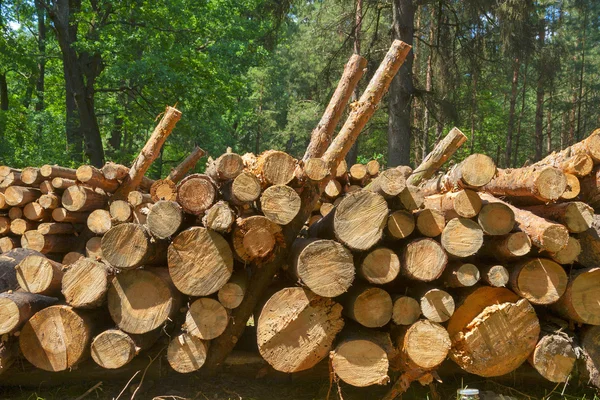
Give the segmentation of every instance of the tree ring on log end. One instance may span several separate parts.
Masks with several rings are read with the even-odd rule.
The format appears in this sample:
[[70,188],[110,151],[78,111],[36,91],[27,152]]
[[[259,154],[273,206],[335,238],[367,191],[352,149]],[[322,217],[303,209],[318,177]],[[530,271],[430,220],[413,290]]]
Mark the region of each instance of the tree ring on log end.
[[548,167],[540,171],[535,181],[535,186],[540,196],[546,200],[555,200],[559,199],[566,189],[567,181],[564,173],[559,169]]

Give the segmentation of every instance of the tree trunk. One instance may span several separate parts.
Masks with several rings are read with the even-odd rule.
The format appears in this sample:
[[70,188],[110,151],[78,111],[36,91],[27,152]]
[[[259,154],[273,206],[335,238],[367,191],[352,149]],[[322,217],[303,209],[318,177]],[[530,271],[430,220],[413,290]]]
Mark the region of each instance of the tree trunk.
[[544,70],[543,59],[541,56],[545,42],[545,35],[546,27],[545,20],[541,19],[538,40],[538,46],[540,53],[540,58],[538,66],[538,76],[536,94],[535,128],[535,161],[538,161],[542,159],[543,147],[543,120],[544,112],[543,107],[545,92],[544,84],[546,79],[546,76]]
[[[36,111],[40,111],[44,110],[45,106],[44,102],[45,80],[46,49],[46,36],[45,13],[44,0],[36,0],[35,5],[37,14],[38,34],[38,49],[39,53],[38,68],[38,77],[36,85],[37,96]],[[41,132],[43,126],[39,125],[38,130]]]
[[8,89],[6,77],[6,72],[0,74],[0,140],[4,139],[6,128],[6,120],[5,111],[9,111],[9,104]]
[[[388,166],[406,165],[410,164],[411,122],[410,117],[413,92],[413,78],[412,71],[414,55],[412,51],[407,54],[406,59],[399,72],[392,81],[389,92],[389,114],[388,137]],[[393,0],[392,5],[393,12],[392,35],[393,39],[400,39],[409,45],[413,45],[414,25],[414,18],[417,7],[413,4],[413,0]]]
[[513,134],[515,122],[515,109],[518,91],[517,92],[520,64],[520,60],[518,57],[513,60],[513,74],[511,86],[511,91],[509,111],[509,119],[508,124],[506,141],[505,158],[505,167],[508,168],[511,166],[512,154],[512,146]]
[[512,165],[516,166],[518,162],[519,147],[520,143],[521,135],[521,129],[523,117],[525,110],[526,103],[527,81],[527,74],[528,66],[527,61],[525,64],[522,91],[522,101],[521,108],[518,119],[516,137],[515,145],[515,149],[513,157],[513,161]]

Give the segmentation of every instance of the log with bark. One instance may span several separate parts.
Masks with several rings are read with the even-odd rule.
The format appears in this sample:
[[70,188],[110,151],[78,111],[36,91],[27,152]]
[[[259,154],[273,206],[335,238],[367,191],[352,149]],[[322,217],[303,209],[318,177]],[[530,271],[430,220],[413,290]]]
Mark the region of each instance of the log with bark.
[[151,265],[164,264],[166,257],[166,252],[167,242],[153,239],[145,226],[133,223],[124,223],[114,227],[104,234],[101,244],[103,257],[107,260],[110,265],[120,269],[132,269],[142,265]]
[[473,154],[461,162],[455,165],[445,174],[422,183],[421,187],[426,195],[430,195],[452,191],[456,189],[473,189],[477,190],[486,185],[496,176],[496,166],[493,160],[488,156],[481,154]]
[[555,201],[559,199],[565,191],[567,183],[565,175],[561,170],[551,167],[543,167],[532,166],[516,169],[499,169],[495,178],[482,188],[491,195],[510,197],[529,202],[537,200],[543,202]]
[[62,264],[40,255],[31,255],[26,257],[15,266],[17,280],[20,287],[25,290],[31,293],[35,293],[50,296],[57,296],[61,291],[62,280],[64,272]]
[[38,294],[23,292],[6,292],[0,294],[0,335],[8,334],[18,331],[35,313],[56,303],[59,299]]

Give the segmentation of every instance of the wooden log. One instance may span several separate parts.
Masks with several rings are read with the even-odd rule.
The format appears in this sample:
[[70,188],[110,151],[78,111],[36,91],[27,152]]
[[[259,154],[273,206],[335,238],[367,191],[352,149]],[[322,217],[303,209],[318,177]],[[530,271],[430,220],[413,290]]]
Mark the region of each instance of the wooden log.
[[15,266],[16,276],[19,286],[28,292],[38,294],[55,297],[60,294],[63,275],[63,265],[57,262],[40,255],[31,255],[26,257],[19,263]]
[[54,188],[49,180],[44,180],[39,184],[39,188],[41,192],[43,195],[52,193],[54,192]]
[[38,185],[45,179],[40,173],[40,169],[33,167],[25,167],[21,172],[21,180],[24,184],[29,185]]
[[464,263],[460,261],[456,261],[449,264],[446,268],[443,274],[443,279],[445,287],[453,288],[470,287],[476,284],[481,278],[480,272],[477,266],[471,263]]
[[235,214],[227,202],[223,201],[219,201],[209,208],[202,219],[203,224],[207,228],[223,234],[230,232],[235,221]]
[[482,286],[471,292],[462,302],[448,322],[448,332],[452,342],[452,347],[450,351],[450,358],[464,370],[470,373],[485,377],[490,377],[504,375],[514,370],[525,361],[534,349],[539,337],[540,325],[534,309],[526,299],[521,299],[508,289]]
[[[163,325],[168,319],[173,318],[178,311],[181,304],[181,295],[176,289],[169,277],[168,271],[164,268],[145,268],[125,271],[114,276],[110,281],[107,294],[108,311],[115,324],[123,331],[134,334],[142,334],[153,331]],[[145,293],[141,297],[140,293]]]
[[129,334],[118,329],[109,329],[98,334],[91,342],[91,356],[96,363],[103,368],[108,369],[118,369],[128,364],[139,352],[148,348],[157,341],[160,335],[160,330],[153,331],[145,334],[139,335]]
[[176,372],[183,373],[191,373],[201,368],[205,363],[208,353],[209,346],[207,342],[186,333],[182,333],[171,340],[167,349],[167,360],[169,364]]
[[317,295],[325,297],[337,297],[348,291],[354,279],[355,270],[352,253],[342,245],[332,240],[306,239],[298,238],[293,245],[290,254],[291,273]]
[[587,154],[592,158],[595,164],[600,162],[600,130],[596,129],[586,138],[581,141],[570,146],[558,153],[552,153],[538,163],[543,164],[551,164],[568,159],[578,154]]
[[314,181],[320,181],[324,179],[328,176],[330,172],[326,162],[320,158],[310,158],[304,162],[304,166],[303,170],[308,178]]
[[388,207],[384,198],[379,194],[367,191],[358,191],[344,197],[333,213],[329,214],[310,228],[309,233],[312,237],[334,238],[353,250],[367,250],[374,246],[382,237],[388,214]]
[[232,240],[233,248],[238,258],[245,262],[263,263],[274,258],[277,246],[283,242],[283,236],[281,227],[263,216],[253,216],[238,220],[233,230]]
[[[174,284],[182,293],[192,296],[207,296],[217,292],[231,277],[233,269],[233,257],[231,249],[227,241],[219,234],[201,227],[192,227],[178,234],[173,240],[168,249],[168,263],[170,276]],[[103,247],[103,254],[106,255]]]
[[555,252],[566,246],[569,237],[568,230],[562,225],[554,223],[538,216],[526,210],[522,210],[500,200],[486,193],[480,193],[481,199],[490,203],[497,202],[502,203],[511,208],[515,216],[516,227],[527,234],[530,238],[533,244],[540,248],[548,251]]
[[94,319],[89,315],[65,305],[55,305],[44,309],[35,314],[24,326],[19,337],[20,348],[23,355],[29,362],[38,368],[48,371],[63,371],[73,367],[89,356],[89,347],[95,328]]
[[[281,290],[276,293],[266,302],[258,319],[257,328],[257,341],[260,354],[275,370],[288,373],[297,372],[311,368],[327,356],[331,348],[333,341],[344,325],[341,313],[343,308],[331,299],[321,297],[303,288],[294,287]],[[310,335],[310,340],[304,339]]]
[[480,212],[482,205],[480,197],[476,192],[468,189],[463,189],[456,192],[452,192],[448,193],[429,196],[424,199],[424,204],[426,208],[434,209],[441,212],[448,221],[456,217],[473,218]]
[[362,260],[358,266],[356,271],[358,275],[369,283],[381,285],[392,282],[398,275],[400,271],[400,260],[397,254],[393,251],[384,247],[379,247],[370,251]]
[[91,309],[101,307],[105,301],[110,279],[113,274],[112,270],[104,264],[89,258],[81,258],[73,264],[67,267],[62,278],[62,291],[67,303],[74,308]]
[[577,261],[578,257],[582,251],[581,245],[578,239],[570,236],[567,245],[562,249],[555,253],[541,252],[540,255],[549,257],[556,262],[563,265],[568,264],[572,264]]
[[496,177],[483,188],[484,191],[496,196],[510,196],[518,198],[535,199],[545,202],[558,200],[564,192],[566,188],[566,178],[564,174],[561,170],[551,167],[541,167],[532,166],[516,169],[499,169]]
[[560,383],[567,382],[578,358],[573,347],[571,339],[565,334],[557,332],[553,334],[546,334],[539,339],[531,355],[529,356],[528,361],[543,377],[551,382]]
[[357,281],[342,298],[343,310],[344,315],[351,319],[368,328],[376,328],[384,326],[391,320],[393,304],[392,299],[388,292],[380,288],[367,285]]
[[420,188],[415,186],[407,185],[405,189],[398,195],[398,200],[402,207],[408,211],[414,212],[420,209],[424,206],[425,198],[423,193]]
[[481,270],[482,280],[490,286],[495,287],[505,287],[509,283],[510,275],[508,269],[504,266],[500,264],[495,264],[485,264],[480,267]]
[[263,153],[257,158],[256,165],[253,171],[259,178],[261,180],[263,187],[270,185],[286,185],[291,182],[294,177],[294,173],[297,164],[295,159],[289,155],[283,152],[274,150],[268,150]]
[[461,162],[455,165],[444,175],[425,182],[421,185],[425,195],[432,195],[438,193],[445,193],[459,188],[466,189],[474,189],[476,190],[489,184],[496,174],[496,166],[493,160],[488,156],[481,154],[472,154]]
[[515,215],[512,209],[503,203],[497,203],[485,201],[478,216],[477,220],[484,233],[493,236],[500,236],[508,234],[514,229],[515,223]]
[[142,265],[153,265],[164,264],[166,256],[165,249],[167,245],[166,241],[153,240],[146,227],[142,225],[131,223],[125,223],[112,227],[109,231],[105,233],[102,239],[101,246],[103,257],[111,265],[120,269],[132,269]]
[[455,303],[453,297],[447,292],[443,290],[434,288],[425,291],[420,297],[420,304],[421,314],[431,322],[442,323],[447,321],[453,314],[455,310]]
[[324,190],[324,194],[328,199],[333,200],[334,200],[339,197],[342,193],[342,186],[340,182],[334,179],[331,179],[326,185]]
[[0,240],[0,254],[3,254],[8,252],[20,246],[20,239],[16,237],[1,237]]
[[388,218],[386,226],[386,231],[389,237],[393,239],[402,239],[408,237],[414,231],[415,225],[415,220],[413,214],[403,210],[399,210],[391,213]]
[[116,191],[119,186],[119,182],[115,179],[107,179],[102,172],[102,171],[90,165],[81,165],[76,171],[76,176],[78,181],[90,186],[99,188],[108,193]]
[[590,174],[594,166],[594,161],[587,153],[578,153],[571,156],[562,156],[556,157],[556,152],[548,156],[544,159],[536,163],[535,165],[548,165],[560,169],[566,174],[571,174],[579,177],[583,177]]
[[221,335],[225,330],[229,321],[228,313],[224,306],[218,301],[211,298],[203,297],[194,301],[189,307],[187,311],[183,328],[188,334],[203,340],[211,340]]
[[446,225],[441,236],[441,243],[443,248],[452,256],[464,258],[475,254],[480,249],[483,244],[483,231],[478,224],[471,220],[463,218],[456,218],[449,221]]
[[160,154],[160,150],[173,129],[181,117],[181,112],[175,108],[167,106],[166,110],[161,120],[140,152],[118,190],[115,193],[115,199],[126,199],[129,193],[139,187],[146,172],[152,163]]
[[600,325],[600,293],[597,289],[600,282],[600,268],[588,268],[577,270],[572,272],[563,295],[557,303],[552,306],[553,310],[563,317],[579,323],[583,323],[591,325]]
[[33,293],[21,292],[6,292],[0,294],[0,335],[12,333],[17,331],[36,313],[41,310],[54,304],[58,301],[56,298]]
[[560,200],[572,200],[576,198],[579,194],[581,190],[580,180],[574,175],[570,174],[564,174],[567,182],[566,188],[562,195],[561,194]]
[[198,174],[194,174],[186,177],[177,185],[177,202],[181,205],[185,212],[196,215],[200,215],[213,205],[217,198],[218,193],[214,182],[208,175]]
[[397,344],[398,356],[393,359],[390,366],[394,370],[406,371],[417,370],[425,371],[434,369],[440,365],[446,358],[450,350],[451,340],[448,333],[444,327],[437,323],[426,320],[420,320],[406,328],[400,328],[393,338]]
[[79,260],[86,257],[85,256],[85,255],[79,252],[71,251],[73,252],[66,253],[62,259],[62,264],[66,266],[73,264]]
[[68,210],[64,208],[57,208],[52,211],[52,217],[56,222],[75,223],[86,223],[90,213],[84,212],[73,212]]
[[73,180],[77,179],[76,170],[74,169],[63,167],[56,165],[47,165],[42,166],[39,171],[42,177],[48,179],[52,179],[57,177],[62,178]]
[[10,218],[6,217],[0,216],[0,235],[5,235],[9,233],[10,231],[10,226],[11,222]]
[[109,231],[112,227],[112,221],[111,216],[109,211],[102,209],[97,209],[90,213],[87,219],[87,226],[91,232],[96,233],[94,234],[102,235]]
[[196,146],[188,156],[176,167],[170,172],[166,179],[172,182],[177,183],[182,180],[187,173],[192,170],[200,159],[206,155],[206,151],[197,146]]
[[28,220],[33,221],[37,221],[48,220],[51,216],[51,211],[45,209],[37,202],[32,202],[27,204],[23,208],[23,214]]
[[21,172],[21,169],[18,169],[3,165],[1,166],[0,167],[0,178],[6,176],[12,172]]
[[581,331],[579,335],[579,343],[582,351],[580,355],[583,366],[582,370],[584,378],[587,378],[587,383],[592,384],[597,387],[600,385],[600,326],[586,326]]
[[111,202],[110,207],[109,207],[111,219],[117,223],[128,222],[132,220],[132,210],[130,205],[127,201],[121,200],[116,200]]
[[389,169],[382,172],[378,177],[373,179],[364,189],[381,194],[384,198],[389,199],[398,196],[406,187],[405,179],[401,171],[394,169]]
[[424,238],[414,240],[407,244],[402,255],[402,266],[401,273],[410,279],[428,282],[439,278],[442,274],[446,266],[448,259],[446,253],[440,244],[431,239]]
[[566,290],[568,279],[567,275],[563,268],[558,264],[548,259],[540,258],[533,258],[535,259],[524,260],[513,267],[510,274],[510,286],[512,290],[533,304],[544,305],[556,303]]
[[366,165],[367,169],[367,173],[372,177],[377,177],[380,171],[380,163],[376,160],[370,160]]
[[0,375],[4,374],[12,365],[19,357],[19,352],[18,341],[13,337],[8,337],[1,341],[0,342]]
[[61,200],[63,208],[72,212],[77,212],[92,211],[96,209],[100,209],[105,207],[108,201],[106,194],[101,193],[85,186],[76,185],[68,188],[64,191]]
[[24,187],[20,186],[11,186],[5,189],[4,195],[6,203],[7,204],[13,207],[21,207],[27,204],[36,200],[41,196],[41,192],[37,189]]
[[368,176],[366,165],[358,163],[351,166],[349,170],[349,177],[350,181],[356,184],[360,185],[364,184],[364,183]]
[[396,296],[393,300],[392,317],[392,321],[397,325],[411,325],[415,323],[419,318],[421,314],[421,308],[419,302],[413,298],[408,296]]
[[446,224],[445,216],[439,211],[429,208],[427,208],[417,213],[416,226],[418,231],[423,235],[429,237],[436,237],[442,234]]
[[227,309],[235,309],[240,305],[245,295],[247,289],[248,279],[246,272],[242,270],[243,271],[235,271],[229,280],[218,292],[218,298],[220,303]]
[[454,127],[434,148],[423,160],[419,166],[407,177],[407,184],[410,185],[417,186],[422,182],[432,177],[439,169],[458,149],[463,144],[467,141],[467,137],[458,128]]
[[20,219],[23,217],[23,213],[22,208],[18,207],[11,207],[8,212],[8,216],[11,220]]
[[348,168],[347,163],[345,159],[342,159],[337,166],[335,170],[335,178],[341,181],[345,181],[345,183],[348,179]]
[[41,255],[39,252],[28,249],[16,248],[0,255],[0,293],[11,290],[15,290],[19,288],[19,284],[16,275],[15,267],[26,257],[32,255]]
[[97,260],[102,258],[101,241],[101,237],[93,237],[86,242],[85,250],[86,252],[86,256],[90,258],[95,259]]
[[260,197],[260,205],[262,213],[270,220],[281,225],[286,225],[292,221],[300,210],[301,205],[301,201],[300,197],[296,191],[290,187],[285,185],[274,185],[265,190]]
[[65,190],[68,188],[77,184],[75,180],[64,178],[58,177],[54,177],[51,182],[53,187],[58,190]]
[[152,207],[147,217],[146,223],[149,230],[152,235],[160,239],[166,239],[176,234],[183,222],[183,212],[181,207],[175,202],[162,200],[155,203]]
[[140,205],[145,203],[149,203],[153,202],[151,195],[146,193],[143,193],[139,191],[133,191],[128,194],[127,200],[129,204],[133,207],[136,207]]
[[133,222],[139,224],[146,224],[147,220],[147,214],[148,216],[150,210],[153,205],[152,203],[145,203],[138,206],[133,210]]
[[10,207],[6,202],[6,200],[4,194],[5,193],[0,193],[0,209],[3,210],[9,209]]
[[42,194],[38,200],[39,205],[45,209],[52,210],[56,209],[57,208],[61,205],[61,201],[59,196],[58,196],[54,193],[50,193],[46,194]]
[[564,225],[571,233],[581,233],[592,227],[594,212],[593,208],[582,202],[576,201],[574,202],[561,203],[526,207],[524,209],[529,211],[536,215],[546,219],[554,221]]
[[244,163],[242,157],[236,153],[232,153],[230,148],[227,152],[223,154],[213,161],[209,160],[207,164],[206,173],[209,176],[216,182],[231,180],[238,176],[244,169]]
[[169,180],[163,179],[159,179],[153,183],[150,190],[151,200],[155,202],[163,200],[166,201],[175,201],[177,198],[177,185],[173,182]]
[[260,182],[256,176],[250,172],[244,171],[233,180],[234,181],[222,187],[223,191],[223,195],[226,200],[232,204],[241,205],[252,202],[258,199],[261,193],[261,187]]
[[11,221],[10,226],[10,232],[16,235],[22,236],[26,232],[31,230],[35,230],[37,226],[37,223],[27,220],[18,218]]
[[319,212],[323,218],[324,217],[328,215],[328,214],[334,210],[335,206],[331,203],[323,202],[320,207]]
[[74,246],[72,237],[68,235],[44,235],[36,230],[29,230],[22,235],[21,242],[21,247],[33,250],[38,251],[44,254],[53,253],[65,253],[71,250]]

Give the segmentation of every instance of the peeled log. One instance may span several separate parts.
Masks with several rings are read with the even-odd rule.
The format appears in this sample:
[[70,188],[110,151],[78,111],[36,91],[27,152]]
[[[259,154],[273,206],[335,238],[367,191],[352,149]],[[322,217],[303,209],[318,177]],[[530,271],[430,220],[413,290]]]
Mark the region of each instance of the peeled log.
[[186,333],[182,333],[171,340],[167,350],[167,360],[169,364],[176,372],[183,373],[189,373],[200,369],[204,364],[206,360],[208,352],[208,343],[198,338]]
[[562,267],[553,261],[542,258],[535,258],[520,262],[511,269],[510,283],[511,287],[516,293],[525,298],[534,304],[545,305],[557,302],[564,292],[567,286],[568,278],[566,273]]
[[358,191],[344,197],[333,213],[328,214],[327,216],[311,226],[309,233],[312,237],[335,238],[343,244],[353,250],[368,250],[381,239],[388,215],[388,207],[384,198],[379,194],[367,191]]
[[399,195],[406,187],[405,178],[401,171],[394,169],[387,169],[381,173],[378,177],[373,180],[363,189],[378,193],[388,199]]
[[325,297],[336,297],[346,292],[353,282],[355,272],[352,253],[342,245],[332,240],[306,239],[298,238],[293,244],[290,255],[292,273],[306,285],[315,294]]
[[446,224],[445,216],[441,212],[434,209],[426,208],[418,213],[416,222],[417,230],[423,235],[429,237],[436,237],[442,234]]
[[233,270],[233,255],[228,242],[219,234],[201,227],[192,227],[178,234],[173,240],[168,249],[168,259],[169,273],[174,284],[182,293],[192,296],[207,296],[217,292],[231,277]]
[[483,187],[483,190],[495,196],[509,196],[528,199],[535,199],[545,202],[558,200],[564,192],[567,184],[565,175],[562,171],[552,167],[541,167],[532,166],[516,169],[499,169],[496,176],[490,183]]
[[142,265],[154,265],[164,263],[166,254],[165,253],[166,242],[162,241],[153,240],[146,227],[142,225],[131,223],[124,223],[111,228],[102,238],[101,246],[103,257],[113,266],[122,269],[132,269]]
[[511,208],[515,216],[517,228],[526,233],[534,244],[540,248],[552,252],[556,252],[563,248],[567,245],[569,234],[568,230],[562,225],[554,223],[538,216],[526,210],[522,210],[500,200],[486,193],[480,193],[481,198],[489,203],[498,202],[506,205]]
[[553,305],[552,309],[562,316],[576,322],[592,325],[600,325],[600,292],[597,287],[600,287],[600,268],[588,268],[590,269],[574,270],[571,275],[563,295],[557,303]]
[[451,340],[448,333],[444,327],[436,323],[426,320],[421,320],[416,322],[406,329],[401,329],[399,334],[395,339],[399,356],[393,360],[392,369],[404,371],[417,370],[432,370],[441,364],[446,358],[450,350],[451,344]]
[[61,284],[63,276],[63,265],[59,263],[38,255],[30,255],[22,260],[15,268],[18,282],[20,287],[29,292],[51,296],[55,296],[59,294],[61,290]]
[[490,377],[503,375],[513,371],[524,362],[534,349],[537,343],[540,331],[540,325],[534,309],[526,299],[521,299],[508,289],[487,287],[483,286],[475,290],[465,298],[448,322],[448,332],[452,341],[452,347],[449,357],[465,371],[484,377]]
[[447,223],[441,236],[441,243],[444,249],[450,254],[457,257],[467,257],[473,255],[480,249],[483,244],[483,232],[481,228],[478,224],[471,220],[463,218],[455,218]]
[[536,345],[534,350],[528,359],[529,362],[543,377],[551,382],[560,383],[567,381],[575,364],[577,357],[571,341],[564,333],[557,333],[555,334],[549,334],[542,336]]
[[146,225],[154,237],[161,239],[166,239],[176,234],[183,222],[183,212],[181,207],[176,202],[170,201],[157,201],[150,209],[150,211],[147,216]]
[[421,297],[420,302],[421,314],[430,321],[440,323],[446,322],[453,314],[455,310],[455,303],[453,297],[446,291],[438,289],[432,289],[425,292]]
[[493,160],[486,155],[480,154],[473,154],[451,168],[446,174],[423,183],[422,188],[426,195],[432,195],[438,193],[443,193],[455,190],[456,188],[467,189],[478,189],[489,183],[496,174],[496,166]]
[[218,292],[218,298],[220,303],[227,309],[234,309],[239,306],[244,298],[247,289],[248,279],[246,272],[243,270],[234,272],[229,280]]
[[443,248],[435,240],[423,238],[425,239],[417,239],[407,244],[402,255],[402,266],[401,273],[410,279],[428,282],[439,278],[442,274],[448,261],[447,255]]
[[300,197],[296,191],[290,187],[285,185],[275,185],[266,189],[262,194],[260,198],[260,204],[263,214],[270,220],[280,225],[286,225],[294,219],[300,210],[301,206],[301,201]]
[[91,354],[94,361],[103,368],[108,369],[117,369],[129,363],[140,351],[150,347],[159,338],[160,330],[141,335],[135,335],[129,334],[117,329],[109,329],[97,335],[93,340],[91,344]]
[[66,269],[62,279],[62,293],[66,300],[67,304],[75,308],[80,308],[89,309],[101,307],[105,300],[112,271],[104,264],[93,260],[89,258],[81,258]]
[[250,216],[252,217],[238,219],[233,231],[233,248],[237,256],[244,262],[252,262],[261,263],[269,261],[274,257],[277,246],[283,244],[283,236],[281,227],[263,216]]
[[346,316],[368,328],[376,328],[384,326],[391,320],[393,304],[391,297],[386,291],[380,288],[365,285],[361,282],[355,282],[348,292],[342,300],[344,306],[343,311]]
[[62,205],[66,210],[74,212],[92,211],[96,209],[100,209],[105,207],[107,203],[107,196],[92,189],[84,186],[71,186],[64,191],[61,199],[62,201]]
[[515,216],[513,210],[504,204],[500,203],[492,203],[485,201],[478,216],[477,220],[486,235],[499,236],[508,234],[514,229],[515,223]]
[[122,272],[113,277],[110,283],[107,296],[108,310],[113,320],[119,328],[128,333],[137,334],[143,334],[157,329],[178,312],[181,302],[181,296],[177,291],[170,280],[166,270],[162,268],[148,268]]
[[426,197],[424,201],[425,208],[434,209],[444,214],[447,221],[456,217],[471,218],[476,216],[479,212],[481,210],[482,204],[481,200],[477,192],[468,189],[464,189],[457,192],[453,192],[442,194],[438,194]]
[[420,305],[418,301],[411,297],[405,296],[398,296],[393,299],[392,320],[396,325],[411,325],[416,322],[419,318],[421,314],[421,310]]
[[575,233],[581,233],[592,227],[594,214],[594,210],[588,205],[582,202],[575,201],[577,202],[571,202],[534,206],[523,208],[540,217],[565,225],[570,232]]
[[7,334],[14,332],[21,328],[34,314],[41,310],[54,304],[58,301],[56,298],[42,295],[24,292],[9,292],[0,294],[0,335]]
[[321,297],[303,288],[294,287],[281,290],[273,295],[266,303],[262,309],[257,325],[257,341],[260,354],[275,370],[287,373],[298,372],[311,368],[328,355],[336,335],[340,332],[344,325],[341,313],[343,308],[331,299]]
[[196,300],[191,304],[186,314],[184,328],[188,334],[195,336],[203,340],[211,340],[221,335],[225,330],[229,321],[228,311],[216,300],[204,297]]
[[198,174],[193,174],[183,179],[177,186],[177,201],[185,211],[191,214],[199,215],[205,212],[216,200],[218,193],[214,182],[208,175]]
[[378,247],[368,253],[357,268],[358,275],[369,283],[381,285],[392,282],[398,275],[400,271],[400,260],[397,254],[393,251],[384,247]]
[[67,370],[86,358],[89,354],[89,347],[94,329],[94,320],[89,316],[69,306],[61,305],[56,305],[44,309],[35,314],[24,326],[19,337],[21,351],[24,357],[32,364],[38,368],[53,372]]

